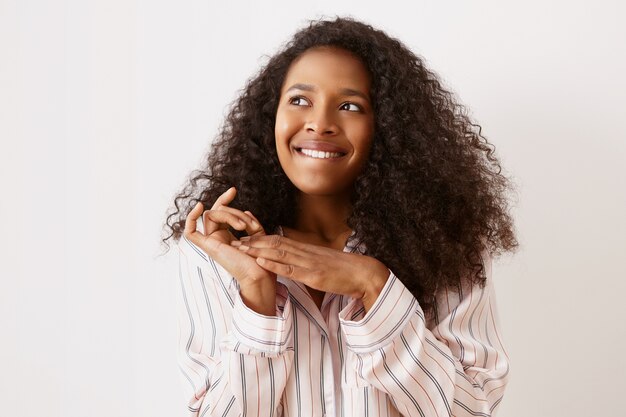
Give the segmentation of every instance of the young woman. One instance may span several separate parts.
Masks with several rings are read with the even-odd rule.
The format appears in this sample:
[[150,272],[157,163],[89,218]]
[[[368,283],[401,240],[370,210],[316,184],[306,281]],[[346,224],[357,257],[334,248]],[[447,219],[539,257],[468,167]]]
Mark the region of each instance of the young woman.
[[492,257],[517,246],[505,196],[510,182],[503,176],[493,148],[423,62],[399,41],[351,17],[310,22],[250,81],[232,109],[201,170],[193,172],[189,183],[175,199],[175,210],[166,218],[170,234],[179,244],[180,367],[187,393],[190,416],[490,416],[498,409],[509,375],[509,361],[502,343],[491,277]]

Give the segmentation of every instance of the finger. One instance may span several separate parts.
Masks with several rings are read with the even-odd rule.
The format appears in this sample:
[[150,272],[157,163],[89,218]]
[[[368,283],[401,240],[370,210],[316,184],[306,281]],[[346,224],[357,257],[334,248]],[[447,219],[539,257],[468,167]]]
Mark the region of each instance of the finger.
[[247,214],[260,224],[260,222],[250,211],[247,210],[243,212]]
[[[261,229],[262,229],[260,233],[258,232],[254,234],[264,235],[266,234],[265,230],[262,225],[260,221],[249,211],[245,211],[245,213],[252,217],[260,226],[261,224]],[[250,232],[249,235],[252,235]]]
[[197,228],[197,220],[203,212],[203,207],[204,207],[202,202],[198,202],[194,207],[189,213],[186,218],[185,223],[184,234],[188,237],[192,236],[196,232]]
[[310,267],[314,261],[310,256],[303,256],[293,251],[293,248],[285,249],[259,248],[250,247],[245,245],[242,245],[237,248],[243,252],[256,258],[262,258],[284,264],[288,264],[305,269],[310,269]]
[[228,229],[229,226],[237,230],[246,230],[247,224],[234,214],[220,210],[208,210],[203,213],[203,218],[206,219],[206,231],[207,236],[220,229]]
[[227,229],[229,227],[221,227],[221,225],[210,218],[210,210],[205,210],[202,215],[203,222],[205,235],[208,236],[210,235],[221,228],[223,229]]
[[297,250],[301,254],[305,253],[321,255],[328,253],[329,248],[311,244],[296,241],[280,235],[264,235],[260,236],[251,236],[243,237],[240,239],[244,244],[252,247],[267,248],[292,248],[292,251]]
[[208,255],[219,264],[233,275],[238,281],[242,278],[248,277],[249,278],[256,279],[260,277],[259,271],[255,272],[251,266],[255,264],[254,260],[255,259],[238,250],[214,239],[207,239],[204,247]]
[[302,268],[294,265],[277,262],[264,258],[256,258],[257,264],[266,270],[285,277],[290,278],[294,280],[304,282],[303,278],[306,276],[305,270]]
[[262,225],[252,216],[246,213],[234,208],[226,206],[220,206],[215,210],[221,211],[225,211],[230,213],[236,216],[241,220],[245,222],[247,226],[245,230],[250,235],[255,234],[260,232],[264,232]]
[[227,205],[231,202],[232,202],[236,195],[237,191],[235,187],[233,186],[227,190],[217,198],[213,205],[211,209],[213,210],[222,205]]

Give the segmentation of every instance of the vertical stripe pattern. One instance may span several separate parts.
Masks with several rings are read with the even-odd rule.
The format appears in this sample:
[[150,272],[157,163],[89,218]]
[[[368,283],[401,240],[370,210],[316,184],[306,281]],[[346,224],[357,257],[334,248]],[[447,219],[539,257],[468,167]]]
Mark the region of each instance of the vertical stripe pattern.
[[[241,299],[236,282],[223,268],[183,236],[179,243],[179,278],[177,305],[179,329],[178,360],[188,416],[240,416],[311,417],[370,416],[374,417],[411,416],[495,416],[509,378],[509,359],[502,343],[491,275],[491,259],[487,253],[482,254],[487,281],[485,287],[465,285],[456,290],[445,289],[438,293],[435,313],[427,320],[418,302],[391,270],[384,288],[367,314],[360,301],[343,295],[326,294],[320,311],[302,284],[278,277],[276,316],[264,316],[248,308]],[[356,245],[351,238],[343,251],[364,252],[364,244]]]

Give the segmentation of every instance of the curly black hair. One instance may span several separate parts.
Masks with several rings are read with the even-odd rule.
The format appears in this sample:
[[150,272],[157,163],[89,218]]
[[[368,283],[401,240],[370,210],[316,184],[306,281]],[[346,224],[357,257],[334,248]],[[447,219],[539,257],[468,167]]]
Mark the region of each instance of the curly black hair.
[[[375,125],[372,145],[367,163],[354,185],[351,197],[352,209],[347,224],[367,249],[366,254],[384,263],[417,298],[426,313],[433,307],[435,292],[440,288],[458,288],[466,278],[483,286],[486,278],[482,255],[485,250],[492,256],[513,250],[518,246],[509,209],[508,193],[513,189],[511,180],[504,175],[493,146],[481,133],[482,128],[470,120],[466,110],[442,84],[437,75],[426,67],[423,60],[398,40],[354,18],[335,16],[334,20],[312,20],[292,37],[246,85],[238,99],[234,101],[202,168],[191,173],[187,184],[175,198],[164,227],[170,234],[161,240],[181,239],[186,216],[198,201],[210,208],[218,196],[234,185],[238,191],[231,207],[250,211],[260,220],[269,235],[280,225],[293,227],[295,223],[297,190],[283,171],[277,156],[274,131],[281,86],[291,63],[309,48],[324,46],[343,48],[361,59],[371,76],[371,96]],[[231,229],[237,238],[246,233]]]

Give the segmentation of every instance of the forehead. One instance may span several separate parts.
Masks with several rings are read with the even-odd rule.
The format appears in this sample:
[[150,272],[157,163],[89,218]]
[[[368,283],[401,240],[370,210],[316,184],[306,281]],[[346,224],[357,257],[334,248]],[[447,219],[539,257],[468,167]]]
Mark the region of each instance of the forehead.
[[370,77],[366,67],[361,60],[350,52],[343,49],[332,47],[316,47],[303,53],[291,63],[281,90],[281,94],[294,83],[310,84],[322,88],[336,89],[341,88],[352,88],[361,90],[368,94],[370,83]]

